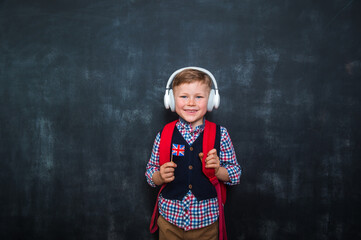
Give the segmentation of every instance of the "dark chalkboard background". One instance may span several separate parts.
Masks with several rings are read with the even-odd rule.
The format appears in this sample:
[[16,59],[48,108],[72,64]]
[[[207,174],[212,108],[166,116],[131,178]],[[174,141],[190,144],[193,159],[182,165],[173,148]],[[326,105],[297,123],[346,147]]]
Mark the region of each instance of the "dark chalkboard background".
[[213,73],[218,81],[221,97],[221,107],[207,117],[226,127],[230,132],[243,172],[241,184],[229,189],[226,215],[229,239],[361,239],[361,127],[361,5],[359,0],[288,1],[284,0],[210,1],[202,0],[194,1],[36,0],[32,1],[1,0],[0,8],[0,239],[157,239],[147,231],[157,191],[147,185],[144,174],[155,136],[164,124],[177,117],[163,108],[164,89],[169,76],[176,69],[190,65],[205,67]]

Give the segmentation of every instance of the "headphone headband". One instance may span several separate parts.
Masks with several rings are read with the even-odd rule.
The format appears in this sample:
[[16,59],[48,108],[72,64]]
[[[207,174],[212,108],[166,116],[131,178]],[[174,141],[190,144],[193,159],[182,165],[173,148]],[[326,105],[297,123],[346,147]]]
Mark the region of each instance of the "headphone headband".
[[191,69],[192,70],[197,70],[202,72],[208,75],[211,79],[213,83],[214,87],[215,90],[218,91],[218,87],[215,78],[211,72],[203,68],[190,66],[191,67],[186,67],[176,70],[170,77],[168,81],[166,86],[166,90],[172,89],[171,88],[171,86],[170,86],[173,81],[174,77],[179,73],[185,70]]

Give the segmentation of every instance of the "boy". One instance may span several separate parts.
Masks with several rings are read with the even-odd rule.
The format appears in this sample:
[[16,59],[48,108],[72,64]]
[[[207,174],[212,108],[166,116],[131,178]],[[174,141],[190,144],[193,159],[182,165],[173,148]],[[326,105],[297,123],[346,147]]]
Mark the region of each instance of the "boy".
[[[238,184],[241,172],[229,134],[224,127],[218,126],[214,146],[209,152],[202,153],[202,139],[206,121],[204,117],[207,111],[211,111],[213,107],[217,108],[219,104],[219,98],[216,81],[211,73],[203,68],[193,67],[187,67],[174,72],[168,82],[165,103],[167,109],[169,107],[179,115],[179,121],[175,123],[174,131],[172,137],[172,153],[171,160],[160,166],[160,151],[161,133],[157,134],[150,159],[147,165],[146,172],[147,182],[154,187],[164,185],[158,197],[159,215],[157,222],[159,229],[159,239],[192,239],[203,240],[218,239],[219,230],[218,229],[220,213],[223,207],[217,198],[218,193],[210,181],[202,171],[202,163],[203,155],[206,154],[204,162],[206,169],[214,169],[214,174],[219,181],[229,185]],[[212,90],[212,81],[215,86],[216,90]],[[172,91],[168,89],[172,81]],[[166,99],[169,95],[170,99]]]

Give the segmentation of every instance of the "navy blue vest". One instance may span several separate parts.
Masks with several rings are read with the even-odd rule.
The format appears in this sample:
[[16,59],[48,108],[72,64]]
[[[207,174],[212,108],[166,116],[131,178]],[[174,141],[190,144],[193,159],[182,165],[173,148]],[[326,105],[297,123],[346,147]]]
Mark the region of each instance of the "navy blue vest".
[[[162,196],[167,199],[174,200],[182,200],[183,198],[190,189],[198,201],[217,197],[216,190],[202,170],[202,163],[198,155],[202,151],[203,133],[201,133],[193,144],[189,145],[175,126],[171,144],[177,144],[185,146],[184,156],[173,156],[173,161],[178,165],[175,169],[175,179],[166,185],[162,192]],[[220,126],[217,125],[215,145],[214,147],[217,151],[219,157],[220,145]]]

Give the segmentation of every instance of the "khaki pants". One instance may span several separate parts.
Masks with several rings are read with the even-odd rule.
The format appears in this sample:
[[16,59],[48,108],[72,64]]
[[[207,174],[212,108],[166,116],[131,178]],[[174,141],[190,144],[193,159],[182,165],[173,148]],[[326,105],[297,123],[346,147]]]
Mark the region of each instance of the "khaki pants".
[[166,221],[160,214],[157,222],[159,229],[159,240],[218,240],[218,221],[210,225],[203,228],[186,231]]

